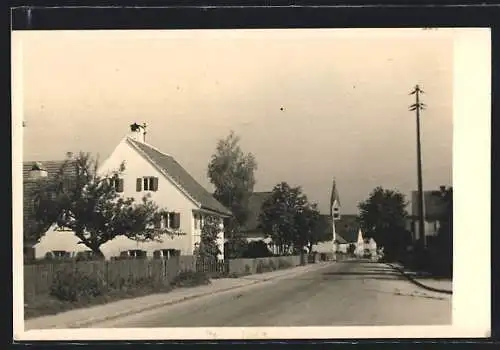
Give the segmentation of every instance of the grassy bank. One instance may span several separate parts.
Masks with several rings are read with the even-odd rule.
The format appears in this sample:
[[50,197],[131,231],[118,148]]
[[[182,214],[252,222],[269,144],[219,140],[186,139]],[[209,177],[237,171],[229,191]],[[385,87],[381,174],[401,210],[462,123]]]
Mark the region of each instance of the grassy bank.
[[167,293],[177,288],[186,288],[210,284],[210,280],[205,273],[188,271],[182,272],[170,283],[159,283],[153,280],[144,279],[136,280],[123,280],[119,283],[114,285],[106,285],[97,279],[90,276],[74,273],[61,274],[54,280],[49,293],[37,296],[31,300],[25,301],[24,310],[24,318],[28,319],[42,316],[51,315],[75,309],[90,307],[124,299],[133,298],[159,293]]

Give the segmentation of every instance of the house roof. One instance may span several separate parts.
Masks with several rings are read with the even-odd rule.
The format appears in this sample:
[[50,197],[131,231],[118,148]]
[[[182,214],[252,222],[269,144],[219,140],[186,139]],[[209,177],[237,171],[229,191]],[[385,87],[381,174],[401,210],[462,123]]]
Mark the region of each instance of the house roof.
[[[61,168],[67,161],[65,160],[50,160],[48,161],[27,161],[23,162],[23,214],[24,220],[29,220],[29,217],[32,213],[34,208],[33,205],[33,199],[34,193],[37,187],[37,181],[33,180],[29,178],[29,174],[30,170],[34,168],[41,169],[47,171],[47,180],[55,177]],[[69,175],[74,174],[74,168],[70,165],[74,163],[70,161],[68,163]]]
[[253,192],[249,198],[248,210],[249,212],[248,217],[246,222],[242,228],[242,232],[251,232],[260,231],[259,226],[259,217],[261,210],[262,205],[266,199],[271,196],[272,192],[269,191],[265,192]]
[[147,144],[128,138],[127,139],[130,143],[141,151],[153,162],[166,173],[195,200],[200,203],[202,208],[222,214],[227,215],[231,215],[231,211],[220,203],[179,164],[172,156],[166,154]]
[[[423,195],[424,197],[424,211],[426,220],[433,220],[441,218],[446,214],[447,203],[442,198],[439,191],[424,191]],[[412,191],[412,216],[419,218],[418,197],[418,191]]]
[[[259,225],[259,216],[261,211],[262,205],[267,198],[273,193],[269,191],[263,192],[253,192],[249,199],[249,215],[247,221],[241,230],[243,233],[260,232]],[[326,233],[332,237],[333,233],[332,220],[330,215],[325,214],[321,214],[321,220],[322,230],[325,230]]]
[[357,242],[358,234],[360,227],[359,223],[357,219],[357,215],[347,214],[343,214],[345,215],[341,215],[340,220],[335,222],[336,236],[340,243],[340,237],[346,242],[343,243],[353,243]]

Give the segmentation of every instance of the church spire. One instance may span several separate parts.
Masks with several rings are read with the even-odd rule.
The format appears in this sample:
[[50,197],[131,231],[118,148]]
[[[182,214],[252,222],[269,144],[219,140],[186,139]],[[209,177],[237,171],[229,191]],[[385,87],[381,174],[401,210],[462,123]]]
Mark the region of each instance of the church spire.
[[334,178],[333,180],[331,192],[330,206],[331,205],[332,207],[336,200],[337,202],[337,204],[340,205],[340,201],[338,193],[336,186],[336,182]]
[[334,219],[334,220],[339,218],[339,214],[340,200],[337,188],[335,179],[333,179],[331,192],[330,205],[330,214]]

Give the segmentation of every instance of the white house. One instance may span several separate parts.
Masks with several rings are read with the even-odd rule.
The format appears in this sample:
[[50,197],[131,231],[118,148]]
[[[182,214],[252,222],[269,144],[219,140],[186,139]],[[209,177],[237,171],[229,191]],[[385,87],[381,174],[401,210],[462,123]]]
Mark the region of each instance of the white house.
[[[150,257],[159,252],[177,251],[184,255],[192,255],[195,247],[200,241],[202,225],[205,215],[211,215],[219,218],[221,230],[218,241],[221,252],[224,248],[223,219],[230,216],[231,212],[219,202],[182,167],[172,156],[161,151],[145,142],[145,130],[136,124],[132,124],[130,133],[121,140],[111,154],[101,165],[98,172],[103,175],[119,168],[120,164],[124,161],[125,169],[116,183],[116,190],[126,197],[131,197],[139,202],[146,193],[151,194],[151,198],[157,205],[169,213],[161,225],[184,235],[172,237],[168,236],[162,237],[162,242],[137,242],[122,236],[116,238],[102,245],[101,250],[106,258],[131,253],[138,251]],[[42,257],[48,252],[53,251],[75,252],[89,250],[84,246],[78,243],[79,239],[69,232],[57,232],[51,229],[35,247],[37,258]]]

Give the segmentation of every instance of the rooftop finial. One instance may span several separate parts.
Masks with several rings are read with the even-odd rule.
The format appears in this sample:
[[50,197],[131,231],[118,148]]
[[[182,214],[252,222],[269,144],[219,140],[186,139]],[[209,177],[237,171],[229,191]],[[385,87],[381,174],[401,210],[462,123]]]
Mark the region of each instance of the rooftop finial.
[[[146,130],[147,124],[145,123],[141,124],[143,125],[136,123],[138,122],[134,122],[134,123],[130,125],[130,129],[133,135],[135,140],[145,142],[146,138]],[[142,141],[139,136],[141,132],[142,129]]]

